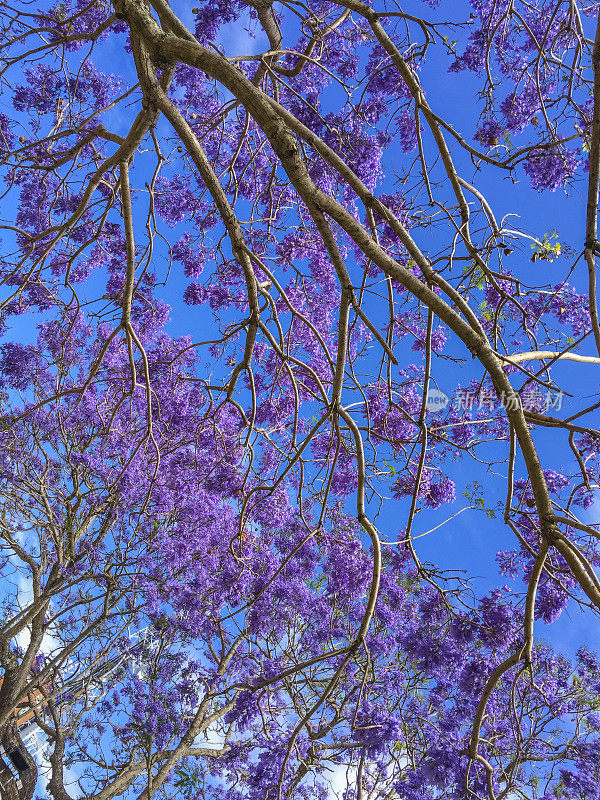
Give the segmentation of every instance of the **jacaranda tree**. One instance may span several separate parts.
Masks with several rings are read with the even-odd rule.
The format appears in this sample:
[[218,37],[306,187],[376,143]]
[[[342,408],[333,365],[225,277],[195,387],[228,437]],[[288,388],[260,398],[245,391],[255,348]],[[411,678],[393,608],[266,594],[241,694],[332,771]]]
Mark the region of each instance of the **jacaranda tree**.
[[[600,448],[598,374],[600,347],[596,278],[600,165],[600,4],[594,0],[406,0],[198,0],[198,8],[167,0],[6,0],[0,11],[0,150],[2,181],[0,396],[0,794],[3,800],[161,798],[249,800],[596,799],[600,797],[600,663],[585,637],[565,656],[551,625],[567,608],[593,623],[600,609],[600,527],[595,520]],[[473,574],[461,571],[461,530],[470,516],[499,554]],[[454,548],[430,546],[442,529],[454,532]],[[33,752],[24,722],[39,731],[44,747]]]

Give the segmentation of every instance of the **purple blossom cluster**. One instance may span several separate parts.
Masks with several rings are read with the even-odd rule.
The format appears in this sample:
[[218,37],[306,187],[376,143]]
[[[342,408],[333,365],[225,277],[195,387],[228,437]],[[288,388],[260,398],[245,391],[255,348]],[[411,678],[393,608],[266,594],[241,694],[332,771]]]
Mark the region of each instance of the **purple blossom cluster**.
[[[584,137],[590,113],[589,86],[582,74],[574,75],[568,103],[561,96],[561,83],[565,78],[558,57],[553,63],[540,61],[540,54],[546,49],[566,57],[580,46],[581,31],[568,4],[554,1],[526,4],[520,9],[506,3],[494,3],[471,0],[473,10],[468,44],[450,67],[450,72],[470,71],[485,77],[486,89],[481,95],[488,98],[483,121],[475,131],[475,138],[488,149],[501,144],[506,154],[506,161],[513,166],[521,162],[525,152],[524,168],[533,188],[539,191],[554,191],[569,184],[583,165],[577,153],[565,147],[562,141],[570,138],[573,127]],[[514,163],[511,151],[513,147],[509,135],[521,135]],[[501,96],[494,90],[501,85],[509,89]]]
[[579,161],[574,152],[566,149],[550,150],[540,149],[531,151],[525,165],[525,172],[530,176],[532,187],[538,191],[554,191],[558,188],[564,188],[573,178],[577,169]]

